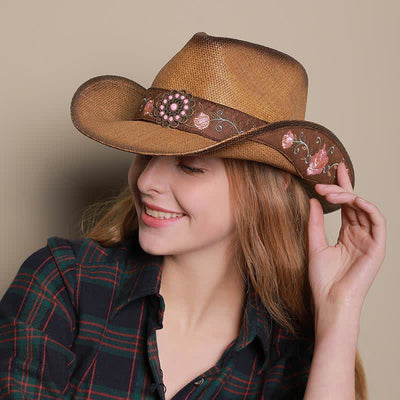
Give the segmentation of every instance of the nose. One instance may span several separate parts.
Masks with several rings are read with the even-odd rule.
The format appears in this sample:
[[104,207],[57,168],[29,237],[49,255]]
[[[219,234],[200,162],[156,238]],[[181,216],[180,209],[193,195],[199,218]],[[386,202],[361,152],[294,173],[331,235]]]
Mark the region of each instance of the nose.
[[168,166],[171,162],[172,156],[151,156],[150,160],[145,161],[146,165],[139,175],[137,182],[137,186],[140,192],[143,194],[161,193],[166,190],[169,181],[167,176],[169,170]]

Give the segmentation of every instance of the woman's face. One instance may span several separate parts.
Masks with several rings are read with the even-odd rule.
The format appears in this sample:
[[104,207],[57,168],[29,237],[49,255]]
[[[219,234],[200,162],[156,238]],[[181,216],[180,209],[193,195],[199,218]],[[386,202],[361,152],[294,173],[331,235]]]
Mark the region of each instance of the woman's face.
[[[151,254],[164,255],[175,255],[204,249],[211,246],[224,246],[228,244],[234,229],[234,224],[230,199],[229,184],[223,161],[219,158],[208,157],[178,156],[152,156],[136,155],[133,160],[129,169],[128,182],[132,192],[139,222],[139,241],[143,250]],[[142,202],[184,215],[170,220],[151,217],[145,214],[144,206]],[[196,169],[191,172],[190,168]]]

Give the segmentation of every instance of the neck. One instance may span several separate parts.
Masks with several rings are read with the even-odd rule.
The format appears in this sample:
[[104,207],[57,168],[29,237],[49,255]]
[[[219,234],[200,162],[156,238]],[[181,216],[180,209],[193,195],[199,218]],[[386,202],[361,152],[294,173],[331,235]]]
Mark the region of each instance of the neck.
[[211,326],[222,335],[229,333],[235,338],[239,333],[245,301],[245,283],[232,263],[225,261],[229,258],[222,254],[208,252],[207,255],[191,254],[186,254],[170,256],[164,256],[163,260],[162,275],[160,290],[165,302],[165,312],[163,325],[173,326],[177,334],[188,335],[193,335],[202,330],[203,328],[209,330]]

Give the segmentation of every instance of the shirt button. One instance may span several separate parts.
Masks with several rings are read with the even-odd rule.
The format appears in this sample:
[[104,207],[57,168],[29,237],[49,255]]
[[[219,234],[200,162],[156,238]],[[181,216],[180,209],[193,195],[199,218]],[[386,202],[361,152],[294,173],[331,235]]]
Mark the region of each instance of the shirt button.
[[204,379],[202,376],[200,379],[194,382],[194,385],[199,386],[197,385],[201,385],[204,381]]

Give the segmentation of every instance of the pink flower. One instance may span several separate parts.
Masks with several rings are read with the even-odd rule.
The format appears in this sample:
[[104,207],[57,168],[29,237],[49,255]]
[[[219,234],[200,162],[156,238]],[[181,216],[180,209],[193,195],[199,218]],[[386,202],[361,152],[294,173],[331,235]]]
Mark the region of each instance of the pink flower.
[[194,118],[194,124],[197,128],[201,130],[206,128],[209,126],[210,120],[209,115],[205,114],[206,113],[201,112],[198,116]]
[[282,141],[282,146],[285,150],[286,149],[291,147],[293,143],[294,137],[293,133],[289,130],[288,133],[283,136]]
[[307,175],[311,175],[320,174],[325,166],[328,162],[329,160],[326,151],[325,147],[327,146],[324,143],[323,148],[322,147],[319,151],[319,152],[313,155],[310,160],[309,165],[307,169]]

